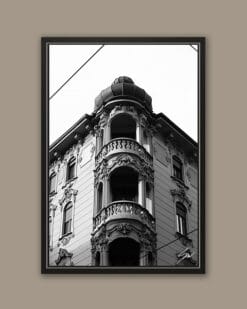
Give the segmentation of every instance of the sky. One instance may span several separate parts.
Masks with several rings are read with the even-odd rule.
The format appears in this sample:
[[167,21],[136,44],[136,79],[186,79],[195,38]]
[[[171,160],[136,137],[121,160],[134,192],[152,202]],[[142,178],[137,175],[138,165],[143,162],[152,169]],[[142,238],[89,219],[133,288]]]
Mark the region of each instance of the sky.
[[[91,114],[94,109],[94,100],[102,90],[111,85],[115,78],[122,76],[127,76],[131,78],[136,85],[144,89],[152,98],[153,111],[156,113],[163,113],[184,131],[193,139],[197,142],[197,129],[198,125],[197,120],[197,56],[196,45],[193,49],[188,43],[187,45],[106,45],[49,101],[49,106],[50,144],[52,143],[67,130],[80,118],[86,113]],[[101,46],[99,45],[50,45],[49,90],[50,98],[58,88]]]

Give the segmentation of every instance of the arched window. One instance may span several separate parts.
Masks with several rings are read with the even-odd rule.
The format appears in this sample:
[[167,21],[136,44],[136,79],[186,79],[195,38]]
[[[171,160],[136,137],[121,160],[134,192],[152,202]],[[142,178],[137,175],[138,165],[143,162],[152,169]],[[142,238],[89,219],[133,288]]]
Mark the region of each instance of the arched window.
[[121,114],[114,117],[111,123],[111,139],[120,138],[129,138],[136,139],[136,123],[134,119],[128,114]]
[[97,209],[99,212],[102,208],[103,204],[103,186],[101,181],[98,187],[98,202]]
[[113,171],[110,178],[110,184],[112,201],[126,200],[131,201],[137,202],[138,198],[138,173],[133,169],[129,167],[120,167]]
[[72,157],[69,161],[67,165],[67,175],[66,179],[67,181],[73,179],[76,175],[76,161],[75,157]]
[[173,156],[173,176],[178,179],[183,180],[183,165],[181,161],[177,156]]
[[56,182],[56,174],[54,171],[54,174],[53,172],[49,178],[49,193],[54,193],[56,190],[56,186],[55,188]]
[[71,232],[72,226],[72,207],[73,207],[72,203],[70,203],[66,205],[64,209],[63,218],[63,235],[65,235]]
[[185,206],[179,202],[177,202],[176,205],[176,216],[177,232],[184,236],[188,235],[187,234],[187,210]]

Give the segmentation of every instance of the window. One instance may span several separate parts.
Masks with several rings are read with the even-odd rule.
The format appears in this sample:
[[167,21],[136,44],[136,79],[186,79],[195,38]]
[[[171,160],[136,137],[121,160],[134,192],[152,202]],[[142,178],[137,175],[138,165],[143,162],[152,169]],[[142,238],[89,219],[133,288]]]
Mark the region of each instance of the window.
[[67,181],[73,179],[76,175],[75,173],[76,161],[74,156],[73,158],[69,160],[67,168]]
[[178,202],[176,205],[176,214],[177,232],[180,233],[182,235],[186,236],[187,234],[187,224],[186,219],[187,215],[187,211],[184,205]]
[[65,235],[71,232],[72,222],[72,203],[70,203],[66,205],[64,209],[63,226],[63,235]]
[[174,156],[173,159],[173,176],[178,179],[183,180],[183,177],[182,172],[183,166],[181,161],[178,157]]
[[102,183],[100,183],[98,189],[98,207],[97,211],[100,211],[102,209],[103,201],[103,187]]
[[128,114],[122,114],[115,116],[111,122],[111,139],[120,138],[127,138],[136,139],[136,123],[134,119]]
[[54,173],[50,176],[49,181],[49,193],[51,193],[55,192],[55,186],[56,178],[56,174]]

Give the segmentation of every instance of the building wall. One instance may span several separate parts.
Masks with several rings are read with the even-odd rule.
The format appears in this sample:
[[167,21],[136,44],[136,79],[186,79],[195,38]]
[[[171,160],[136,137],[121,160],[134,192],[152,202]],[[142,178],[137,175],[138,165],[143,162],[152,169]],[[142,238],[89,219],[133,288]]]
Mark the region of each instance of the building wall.
[[157,135],[153,138],[154,153],[153,157],[154,171],[154,197],[156,222],[157,242],[157,265],[161,265],[174,266],[177,261],[177,254],[189,246],[192,251],[196,253],[193,257],[194,261],[198,259],[198,247],[197,240],[198,230],[188,235],[192,242],[183,244],[182,240],[178,240],[160,249],[159,248],[176,239],[176,208],[174,199],[170,191],[178,188],[176,183],[172,178],[173,173],[172,168],[172,158],[173,154],[178,155],[183,162],[184,172],[184,183],[189,188],[185,190],[188,198],[191,202],[191,206],[187,213],[187,231],[189,232],[197,228],[198,228],[198,213],[197,190],[197,186],[196,182],[197,176],[197,172],[196,167],[189,163],[184,154],[179,152],[172,144],[165,144],[161,136]]
[[[56,161],[50,168],[50,174],[53,169],[58,174],[57,188],[57,192],[54,196],[50,197],[50,205],[54,205],[56,209],[54,212],[52,233],[52,246],[50,249],[49,261],[51,265],[56,265],[55,261],[58,257],[59,248],[65,248],[68,252],[73,253],[72,260],[74,265],[91,265],[91,241],[90,243],[92,229],[93,219],[94,189],[94,172],[95,162],[94,158],[95,150],[95,140],[92,135],[88,135],[84,141],[75,145],[69,150],[66,153],[61,161]],[[65,190],[69,184],[66,185],[66,163],[73,154],[75,156],[77,161],[76,166],[76,179],[72,183],[72,188],[76,191],[74,206],[72,236],[65,240],[61,239],[62,213],[62,207],[59,202],[63,197]]]

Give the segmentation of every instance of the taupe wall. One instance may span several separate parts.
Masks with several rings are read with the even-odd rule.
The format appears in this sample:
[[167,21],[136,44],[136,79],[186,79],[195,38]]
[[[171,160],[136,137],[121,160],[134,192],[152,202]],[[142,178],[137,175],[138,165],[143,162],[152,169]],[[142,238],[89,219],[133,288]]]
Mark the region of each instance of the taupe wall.
[[[0,9],[1,33],[1,113],[0,130],[2,146],[1,153],[1,308],[116,308],[168,308],[243,308],[246,301],[246,245],[246,223],[247,211],[245,195],[246,189],[246,72],[246,2],[241,0],[229,1],[202,0],[172,1],[117,0],[94,1],[34,0],[12,1],[2,0]],[[205,35],[207,39],[207,152],[207,274],[199,276],[143,275],[69,275],[40,275],[40,36],[45,35],[101,35]]]

